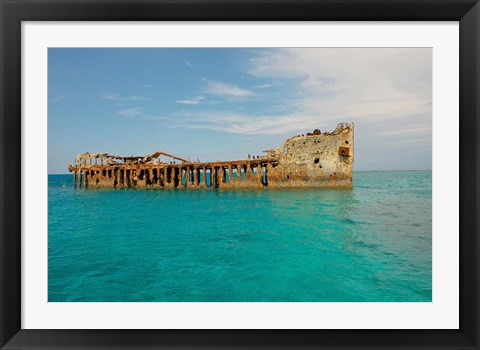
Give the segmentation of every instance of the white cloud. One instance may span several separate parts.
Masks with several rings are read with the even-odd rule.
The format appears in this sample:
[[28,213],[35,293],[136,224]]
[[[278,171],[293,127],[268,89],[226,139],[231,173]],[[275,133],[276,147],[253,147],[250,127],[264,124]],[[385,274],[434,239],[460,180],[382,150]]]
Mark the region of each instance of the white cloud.
[[130,108],[117,111],[116,113],[119,115],[133,119],[150,120],[161,120],[170,119],[166,117],[165,117],[150,115],[144,112],[144,107],[133,107],[135,108]]
[[144,115],[143,109],[145,108],[141,107],[133,107],[135,108],[131,108],[118,111],[117,114],[131,118],[133,118],[140,117]]
[[314,116],[302,115],[268,116],[259,115],[255,116],[244,114],[228,112],[205,111],[198,113],[191,113],[183,112],[178,118],[172,118],[179,126],[194,129],[206,129],[225,132],[241,134],[285,134],[293,131],[312,130],[322,126]]
[[262,89],[269,88],[273,85],[269,84],[261,84],[263,85],[259,85],[255,86],[255,88]]
[[208,81],[208,84],[205,90],[206,93],[219,96],[245,97],[252,96],[256,94],[249,90],[245,89],[232,85],[227,84],[217,81]]
[[204,96],[197,96],[195,97],[190,99],[178,100],[175,102],[179,104],[190,105],[197,105],[199,104],[204,100]]
[[193,66],[189,60],[184,60],[185,65],[186,65],[191,68],[193,68]]
[[380,135],[385,136],[400,136],[416,134],[417,135],[427,135],[431,134],[432,130],[431,125],[417,125],[415,126],[410,126],[396,127],[392,129],[387,129],[380,132]]
[[250,74],[258,77],[290,80],[292,84],[297,80],[299,90],[291,93],[297,98],[294,102],[303,113],[312,113],[336,115],[352,115],[362,119],[397,119],[413,113],[418,114],[431,115],[431,67],[431,48],[320,48],[318,49],[289,49],[265,50],[251,60]]
[[[273,111],[269,114],[241,113],[229,110],[191,115],[182,122],[184,127],[209,129],[244,134],[294,134],[299,131],[307,131],[319,127],[327,131],[335,127],[338,122],[352,122],[372,127],[372,131],[363,131],[374,137],[379,137],[385,132],[401,136],[409,133],[419,136],[431,135],[432,99],[432,51],[428,48],[321,48],[317,49],[280,49],[259,51],[250,61],[249,74],[255,77],[274,79],[289,89],[284,97],[277,95],[270,96],[272,104],[283,105],[283,109]],[[216,81],[209,81],[206,92],[221,96],[253,96],[254,92]],[[408,128],[404,123],[408,119]]]
[[56,96],[52,98],[49,101],[53,103],[59,102],[64,100],[67,99],[63,96]]
[[133,102],[146,100],[146,98],[142,96],[135,95],[127,96],[121,96],[117,94],[111,93],[106,93],[101,95],[102,99],[119,102]]

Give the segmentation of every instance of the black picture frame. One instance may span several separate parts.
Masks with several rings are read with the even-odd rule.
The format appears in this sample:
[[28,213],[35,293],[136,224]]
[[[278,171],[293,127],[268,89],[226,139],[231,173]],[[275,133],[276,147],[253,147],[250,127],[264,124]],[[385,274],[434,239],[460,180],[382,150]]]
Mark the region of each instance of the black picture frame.
[[[0,346],[4,349],[132,348],[193,349],[197,348],[248,349],[285,348],[330,348],[375,349],[380,348],[479,349],[479,251],[478,203],[479,199],[479,138],[480,6],[477,0],[271,0],[176,0],[124,0],[120,1],[100,0],[0,0],[1,23],[0,148],[0,251],[1,272],[0,279]],[[21,329],[21,71],[21,21],[164,21],[205,21],[257,21],[459,21],[460,41],[460,188],[460,330],[174,330],[43,330]]]

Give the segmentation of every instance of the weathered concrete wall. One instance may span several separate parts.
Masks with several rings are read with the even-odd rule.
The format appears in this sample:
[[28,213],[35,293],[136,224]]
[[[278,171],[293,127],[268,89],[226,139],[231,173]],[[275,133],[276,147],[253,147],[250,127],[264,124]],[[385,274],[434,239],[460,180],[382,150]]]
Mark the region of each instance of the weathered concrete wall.
[[[184,188],[188,189],[215,188],[272,188],[295,187],[351,187],[354,155],[354,124],[341,123],[332,133],[322,133],[318,130],[304,135],[298,135],[287,140],[278,148],[266,151],[269,155],[252,159],[218,162],[190,162],[182,158],[158,151],[145,157],[141,156],[126,157],[103,154],[79,154],[74,165],[69,164],[68,169],[74,173],[74,185],[90,187],[137,188]],[[182,162],[162,162],[159,156],[166,156]]]
[[279,164],[269,172],[268,183],[269,186],[286,187],[294,186],[331,187],[350,187],[352,184],[353,162],[354,156],[354,129],[353,124],[339,124],[337,128],[331,133],[320,134],[319,132],[305,135],[300,135],[290,138],[281,146],[274,150],[270,154],[279,158]]

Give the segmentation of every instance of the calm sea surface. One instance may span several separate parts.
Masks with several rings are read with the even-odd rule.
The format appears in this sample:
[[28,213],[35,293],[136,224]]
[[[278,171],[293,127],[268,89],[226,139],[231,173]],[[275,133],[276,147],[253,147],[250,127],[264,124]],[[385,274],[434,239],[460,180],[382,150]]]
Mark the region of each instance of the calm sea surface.
[[403,171],[398,172],[355,172],[353,190],[250,190],[226,191],[210,190],[112,189],[73,189],[73,175],[49,175],[49,228],[48,239],[49,301],[331,301],[432,301],[432,256],[431,171]]

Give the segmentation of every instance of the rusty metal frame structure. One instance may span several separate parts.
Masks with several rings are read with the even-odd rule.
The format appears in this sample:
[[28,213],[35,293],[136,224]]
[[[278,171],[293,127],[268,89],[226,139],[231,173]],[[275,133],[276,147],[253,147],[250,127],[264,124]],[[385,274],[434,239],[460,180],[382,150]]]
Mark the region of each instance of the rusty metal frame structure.
[[[339,123],[334,131],[321,133],[318,128],[312,133],[297,135],[289,138],[279,147],[266,151],[267,155],[231,160],[202,162],[198,159],[194,162],[159,150],[146,156],[118,156],[105,153],[82,153],[77,155],[74,164],[68,163],[68,171],[73,173],[73,186],[78,187],[141,188],[172,189],[239,189],[252,188],[256,189],[277,188],[352,188],[354,153],[354,123]],[[160,160],[160,156],[166,156],[174,160],[168,162]],[[323,164],[318,164],[321,157]]]
[[[477,0],[230,0],[121,0],[0,0],[0,70],[1,74],[0,95],[0,293],[0,348],[5,349],[98,349],[144,349],[148,348],[169,349],[198,349],[203,348],[240,349],[304,349],[308,348],[325,349],[341,348],[346,349],[479,349],[480,274],[479,255],[479,162],[480,30],[480,5]],[[148,21],[152,20],[211,21],[270,21],[459,21],[460,25],[460,228],[460,329],[456,330],[175,330],[41,330],[21,329],[21,92],[21,21]]]

